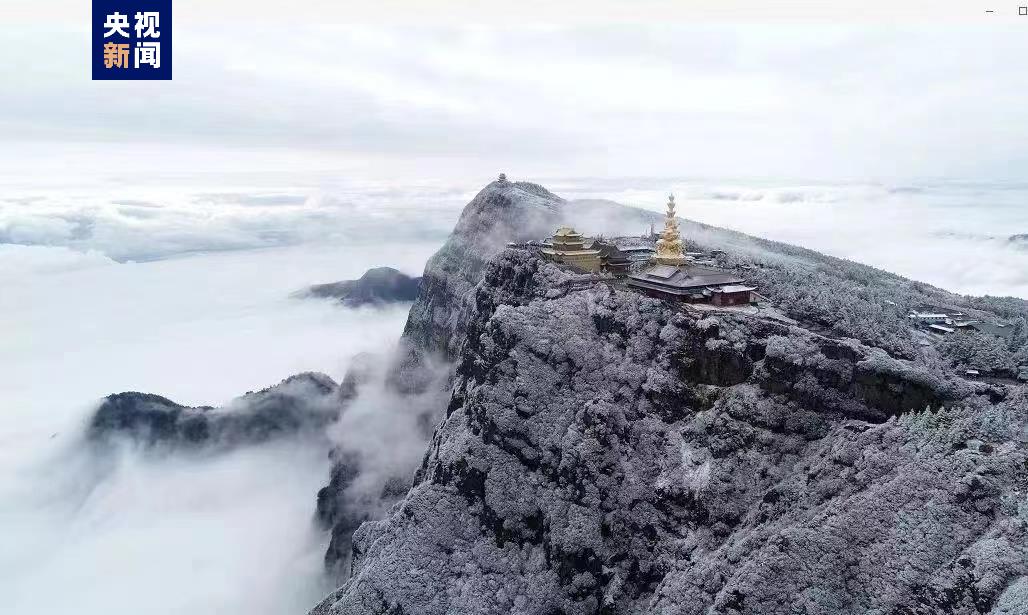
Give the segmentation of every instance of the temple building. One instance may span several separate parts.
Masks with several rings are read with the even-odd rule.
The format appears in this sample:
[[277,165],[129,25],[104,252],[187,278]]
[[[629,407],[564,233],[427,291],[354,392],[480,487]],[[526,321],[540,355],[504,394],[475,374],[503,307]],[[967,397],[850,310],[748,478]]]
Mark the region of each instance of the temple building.
[[654,265],[640,272],[627,275],[626,284],[649,295],[661,298],[682,301],[711,303],[718,306],[748,305],[752,300],[753,287],[743,285],[745,281],[733,273],[688,264],[694,259],[685,254],[676,219],[674,196],[670,195],[668,202],[664,229],[656,243],[656,252],[651,261]]
[[[681,267],[670,265],[656,265],[639,273],[628,275],[626,285],[639,289],[649,295],[661,298],[693,302],[715,302],[714,296],[725,288],[729,289],[729,298],[723,297],[717,300],[717,305],[736,305],[750,302],[750,287],[732,288],[743,283],[743,279],[731,273],[698,267]],[[744,300],[736,294],[744,292],[740,289],[746,289]]]
[[655,251],[651,246],[622,246],[620,249],[622,253],[626,256],[631,263],[647,263],[653,258]]
[[656,242],[656,253],[652,260],[657,264],[675,266],[686,264],[689,260],[683,252],[683,245],[675,216],[675,203],[673,195],[669,195],[664,228],[659,238]]
[[599,251],[600,264],[603,271],[615,274],[627,274],[631,263],[629,255],[621,251],[615,244],[597,240],[592,243],[590,248]]
[[566,264],[580,270],[592,272],[599,272],[601,268],[600,250],[585,247],[585,238],[571,227],[561,226],[555,233],[549,244],[540,249],[540,253],[543,257],[556,262]]
[[753,300],[752,292],[756,290],[755,287],[738,284],[731,284],[712,289],[711,303],[718,306],[749,305]]

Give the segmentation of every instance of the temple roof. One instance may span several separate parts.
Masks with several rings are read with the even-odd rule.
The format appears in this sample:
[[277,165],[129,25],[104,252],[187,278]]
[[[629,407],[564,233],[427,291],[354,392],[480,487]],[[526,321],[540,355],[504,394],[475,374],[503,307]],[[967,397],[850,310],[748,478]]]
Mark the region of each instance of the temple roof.
[[595,241],[591,244],[591,248],[599,251],[601,256],[605,258],[610,262],[623,262],[627,263],[629,259],[627,254],[618,249],[616,245],[600,241]]
[[726,285],[714,290],[714,292],[731,293],[748,292],[756,290],[756,287],[749,286],[743,285]]
[[580,238],[582,237],[581,233],[576,232],[573,228],[564,226],[558,228],[553,237],[567,237]]
[[628,275],[630,285],[660,290],[674,294],[683,294],[687,291],[692,291],[711,286],[721,286],[741,284],[745,281],[734,274],[717,270],[691,266],[684,266],[656,265],[638,273]]

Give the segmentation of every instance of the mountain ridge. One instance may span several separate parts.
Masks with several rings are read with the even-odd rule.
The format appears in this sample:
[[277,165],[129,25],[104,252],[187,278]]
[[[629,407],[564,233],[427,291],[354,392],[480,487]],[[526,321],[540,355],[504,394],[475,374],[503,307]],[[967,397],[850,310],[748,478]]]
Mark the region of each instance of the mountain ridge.
[[[353,535],[352,577],[310,613],[790,613],[1012,613],[1028,604],[1024,499],[1027,407],[1024,388],[966,380],[898,316],[888,315],[878,298],[943,301],[980,310],[992,302],[963,298],[861,265],[687,221],[681,226],[687,242],[729,251],[719,265],[746,269],[762,286],[782,285],[774,300],[789,296],[824,333],[733,314],[698,314],[606,284],[572,291],[564,284],[570,274],[523,249],[504,247],[524,235],[494,233],[511,225],[490,226],[486,243],[468,237],[499,202],[506,220],[522,195],[494,182],[473,199],[450,241],[431,262],[404,334],[408,357],[433,355],[456,361],[434,384],[448,390],[444,411],[410,491],[381,520],[364,522]],[[806,281],[855,306],[837,323],[818,324],[820,305],[803,303],[815,291],[787,290]],[[565,220],[574,203],[544,197],[551,205],[538,226]],[[1013,302],[1005,308],[1017,315],[1025,308]],[[419,362],[401,363],[408,377]]]

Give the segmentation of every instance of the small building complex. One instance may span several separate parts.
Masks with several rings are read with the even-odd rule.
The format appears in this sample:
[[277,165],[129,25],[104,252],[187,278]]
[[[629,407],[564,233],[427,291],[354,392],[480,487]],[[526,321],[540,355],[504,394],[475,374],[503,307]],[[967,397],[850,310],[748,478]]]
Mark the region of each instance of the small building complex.
[[945,323],[950,320],[950,316],[946,314],[942,313],[912,311],[908,316],[908,318],[918,323],[925,324],[934,324]]
[[692,264],[695,253],[685,254],[675,214],[675,204],[673,194],[668,201],[664,229],[656,243],[656,253],[652,260],[654,265],[639,272],[627,275],[627,285],[638,289],[651,296],[690,302],[705,302],[724,307],[746,305],[752,302],[754,287],[745,285],[745,280],[736,274],[706,267],[700,267]]
[[954,333],[960,333],[977,332],[995,336],[1007,340],[1013,335],[1013,328],[1006,323],[993,323],[972,319],[962,312],[927,306],[916,309],[911,309],[907,317],[914,325],[923,330],[939,335],[948,335]]
[[747,305],[753,301],[755,288],[746,284],[744,279],[737,274],[694,264],[695,256],[705,256],[698,252],[685,253],[676,216],[674,195],[670,195],[668,200],[663,231],[654,241],[652,229],[649,237],[643,237],[643,246],[636,242],[618,243],[601,239],[587,240],[582,234],[567,226],[559,227],[552,237],[543,242],[538,252],[546,259],[567,265],[577,270],[592,273],[604,272],[623,279],[626,285],[651,296],[678,301],[706,303],[721,307]]

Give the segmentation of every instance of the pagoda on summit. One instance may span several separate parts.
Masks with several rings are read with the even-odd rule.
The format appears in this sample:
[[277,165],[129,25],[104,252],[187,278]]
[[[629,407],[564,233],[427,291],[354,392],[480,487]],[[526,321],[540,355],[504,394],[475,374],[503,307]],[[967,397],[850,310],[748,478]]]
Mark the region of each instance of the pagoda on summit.
[[659,238],[656,242],[656,252],[652,261],[661,265],[681,266],[687,263],[689,259],[685,255],[683,251],[683,245],[675,216],[675,201],[672,193],[669,197],[664,228]]

